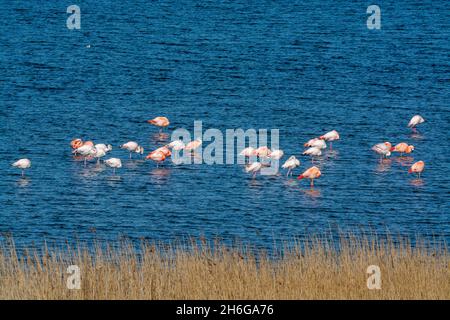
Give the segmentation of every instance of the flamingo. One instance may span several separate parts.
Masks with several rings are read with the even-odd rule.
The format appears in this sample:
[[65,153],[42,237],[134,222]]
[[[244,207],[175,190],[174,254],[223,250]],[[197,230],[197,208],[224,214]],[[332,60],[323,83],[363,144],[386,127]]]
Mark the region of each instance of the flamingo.
[[108,144],[109,145],[103,144],[95,144],[95,146],[93,147],[95,147],[97,151],[102,150],[106,153],[112,151],[112,145]]
[[184,150],[189,151],[193,151],[198,148],[202,145],[202,141],[201,139],[198,139],[191,141],[185,145]]
[[325,141],[320,139],[321,138],[315,138],[311,139],[303,145],[306,147],[314,147],[318,149],[325,149],[327,146]]
[[315,166],[308,168],[303,174],[302,174],[297,177],[298,180],[304,179],[305,178],[310,179],[311,183],[311,187],[315,186],[314,185],[314,179],[319,178],[321,175],[321,171]]
[[339,133],[335,130],[333,130],[319,137],[319,139],[324,140],[330,142],[330,150],[332,150],[332,141],[335,141],[340,139]]
[[13,163],[12,166],[18,168],[22,170],[22,177],[24,176],[25,170],[30,168],[31,166],[31,162],[29,159],[25,158],[23,158]]
[[96,151],[93,156],[96,158],[97,158],[97,164],[100,163],[100,158],[104,157],[106,154],[108,152],[104,150],[106,149],[101,148],[97,149],[99,148],[94,147]]
[[252,173],[252,178],[253,180],[256,176],[257,172],[261,170],[262,166],[263,166],[262,163],[258,162],[254,162],[252,163],[247,165],[245,169],[246,172],[248,173]]
[[86,166],[87,160],[88,157],[96,156],[95,155],[97,151],[95,148],[95,147],[85,143],[80,147],[74,150],[73,153],[82,155],[84,158],[84,166]]
[[168,118],[160,116],[159,116],[147,121],[149,123],[158,127],[160,127],[160,132],[161,132],[163,128],[167,127],[170,123],[168,119]]
[[391,155],[390,148],[391,150],[392,146],[390,142],[385,142],[383,143],[379,143],[373,146],[371,149],[372,150],[381,155],[380,162],[382,161],[383,157],[387,157]]
[[416,126],[424,122],[425,122],[425,120],[422,116],[418,115],[414,115],[411,119],[408,124],[408,127],[412,129],[415,133],[417,131]]
[[116,172],[116,168],[120,168],[122,167],[122,163],[120,159],[116,158],[110,158],[106,160],[105,159],[105,164],[110,167],[113,168],[113,174],[114,176]]
[[76,138],[78,139],[73,139],[70,143],[71,148],[74,150],[82,146],[83,144],[83,143],[82,139]]
[[159,152],[163,153],[165,157],[170,157],[172,153],[171,152],[169,148],[165,146],[161,147],[155,150],[155,152]]
[[282,150],[273,150],[268,157],[271,159],[275,160],[279,160],[283,157],[284,153]]
[[156,162],[158,167],[160,162],[164,161],[166,158],[165,154],[162,151],[156,150],[147,155],[145,159],[147,160],[150,159]]
[[424,169],[425,164],[424,161],[418,161],[412,165],[408,171],[408,173],[416,173],[418,174],[418,178],[420,178],[420,176]]
[[176,140],[166,145],[166,147],[171,148],[175,151],[179,151],[183,149],[184,149],[185,145],[182,140]]
[[402,142],[390,148],[390,152],[400,152],[400,156],[403,156],[403,153],[409,154],[410,153],[414,150],[414,146],[413,145],[409,145],[406,143]]
[[292,175],[292,170],[299,166],[300,166],[300,161],[294,156],[292,156],[288,158],[288,159],[282,166],[283,169],[288,169],[286,176],[289,176],[291,173]]
[[255,155],[261,158],[269,157],[272,151],[266,146],[261,146],[253,151],[253,155]]
[[322,155],[322,151],[319,148],[315,147],[311,147],[302,153],[304,154],[302,155],[307,155],[311,156],[311,160],[313,164],[313,161],[314,157],[318,157]]
[[130,159],[132,159],[132,152],[134,152],[142,155],[144,152],[144,148],[140,146],[137,142],[134,141],[130,141],[120,146],[121,149],[125,149],[129,151],[130,153]]

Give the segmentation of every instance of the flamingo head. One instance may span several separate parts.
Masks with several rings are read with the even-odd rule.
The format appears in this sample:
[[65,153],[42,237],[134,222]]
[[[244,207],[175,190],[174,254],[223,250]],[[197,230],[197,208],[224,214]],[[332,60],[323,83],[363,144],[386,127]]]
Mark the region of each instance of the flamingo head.
[[297,180],[300,180],[304,178],[303,173],[301,176],[300,174],[297,178]]
[[72,149],[76,149],[82,146],[83,145],[83,141],[80,139],[76,139],[72,140],[70,144],[72,148]]

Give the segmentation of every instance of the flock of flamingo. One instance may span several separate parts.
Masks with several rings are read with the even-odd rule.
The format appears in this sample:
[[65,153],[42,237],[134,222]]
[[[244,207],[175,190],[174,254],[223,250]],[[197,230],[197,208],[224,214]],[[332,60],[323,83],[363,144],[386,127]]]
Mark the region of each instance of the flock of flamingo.
[[[245,171],[252,174],[253,179],[264,166],[270,166],[263,160],[280,160],[284,155],[283,150],[271,150],[266,146],[261,146],[257,149],[250,147],[243,149],[239,154],[247,159],[257,158],[257,161],[246,164]],[[97,159],[98,164],[103,157],[112,150],[112,146],[108,144],[95,144],[91,141],[87,141],[77,138],[70,142],[73,154],[83,157],[85,167],[88,160]],[[192,153],[202,145],[202,141],[199,139],[185,143],[180,140],[176,140],[154,150],[145,157],[146,160],[153,160],[158,164],[162,162],[172,154],[171,150],[179,151],[183,150]],[[307,141],[303,146],[307,148],[302,154],[311,157],[312,164],[314,164],[314,159],[322,155],[322,151],[327,147],[327,141],[330,145],[330,149],[332,149],[332,142],[341,139],[336,129],[325,134]],[[372,148],[373,151],[380,155],[380,161],[387,157],[391,156],[392,152],[398,152],[402,156],[410,153],[414,151],[414,146],[401,142],[394,146],[389,142],[375,144]],[[318,167],[313,165],[297,177],[297,179],[309,179],[312,188],[314,185],[314,180],[320,177],[322,173]],[[120,146],[120,148],[128,151],[131,160],[133,153],[144,155],[144,148],[134,141],[130,141]],[[281,167],[287,170],[287,176],[292,175],[293,170],[300,166],[300,161],[294,156],[290,156]],[[147,122],[160,128],[160,131],[171,123],[166,117],[159,116]],[[31,161],[26,158],[13,162],[12,166],[22,170],[22,177],[25,173],[25,170],[31,168]],[[103,161],[105,164],[113,169],[113,174],[115,174],[116,170],[122,167],[122,163],[121,159],[113,157]],[[408,172],[417,174],[419,178],[424,169],[425,164],[424,161],[417,161],[409,168]],[[424,117],[415,114],[407,125],[416,133],[416,126],[424,122]]]

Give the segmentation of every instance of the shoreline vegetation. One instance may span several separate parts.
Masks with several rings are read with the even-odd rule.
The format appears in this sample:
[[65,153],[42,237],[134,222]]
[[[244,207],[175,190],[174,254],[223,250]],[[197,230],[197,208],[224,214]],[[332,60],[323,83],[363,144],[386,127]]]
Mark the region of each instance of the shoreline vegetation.
[[[415,241],[413,246],[409,240],[394,241],[389,237],[374,237],[345,235],[334,241],[325,236],[313,236],[301,240],[297,239],[271,253],[241,245],[228,246],[217,241],[210,243],[203,239],[196,239],[184,244],[163,245],[144,242],[137,246],[129,242],[102,244],[66,246],[58,248],[24,249],[18,252],[12,239],[2,242],[0,246],[0,299],[212,299],[450,299],[450,256],[446,243]],[[368,289],[367,283],[370,275],[367,270],[372,264],[380,268],[381,289]],[[68,289],[67,283],[72,274],[66,270],[71,265],[78,265],[80,273],[80,289]]]

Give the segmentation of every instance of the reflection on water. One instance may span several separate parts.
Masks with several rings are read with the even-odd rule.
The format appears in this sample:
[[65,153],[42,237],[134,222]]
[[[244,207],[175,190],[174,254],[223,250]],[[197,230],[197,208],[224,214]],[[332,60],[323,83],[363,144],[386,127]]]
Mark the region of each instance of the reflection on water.
[[423,179],[419,178],[416,178],[412,180],[411,179],[410,184],[413,186],[419,187],[424,185],[424,183]]
[[117,172],[116,175],[111,175],[106,178],[107,182],[108,180],[108,185],[114,186],[118,184],[117,183],[122,181],[122,177],[118,175],[117,176]]
[[169,168],[162,167],[159,167],[155,168],[151,171],[150,172],[151,181],[154,183],[161,184],[161,183],[165,183],[169,180],[167,178],[169,177],[171,173],[171,169]]
[[31,181],[31,179],[26,176],[25,176],[21,177],[21,178],[16,181],[18,182],[16,182],[19,187],[26,187],[30,185]]
[[376,168],[376,172],[382,173],[385,172],[389,171],[391,169],[392,161],[391,159],[382,159],[382,160],[378,162],[378,164]]
[[127,160],[122,162],[123,164],[122,163],[123,168],[128,169],[135,169],[137,168],[145,162],[145,160]]
[[156,133],[152,135],[150,140],[151,140],[152,143],[157,144],[161,143],[165,143],[169,141],[169,135],[170,134],[161,132],[162,133]]
[[394,161],[404,167],[410,167],[414,161],[414,158],[410,156],[404,156],[402,157],[398,157],[394,158]]
[[417,140],[422,140],[424,139],[424,135],[420,134],[422,133],[416,132],[412,132],[409,137],[412,139]]

